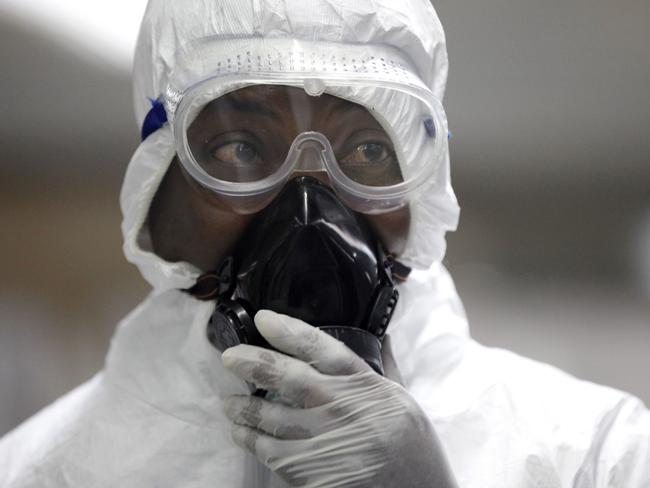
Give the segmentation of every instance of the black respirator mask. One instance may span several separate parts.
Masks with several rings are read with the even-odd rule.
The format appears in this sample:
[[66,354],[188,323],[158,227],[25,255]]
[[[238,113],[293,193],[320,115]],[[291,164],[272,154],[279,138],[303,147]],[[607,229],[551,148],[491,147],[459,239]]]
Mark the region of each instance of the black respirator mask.
[[216,299],[216,306],[207,328],[208,339],[220,351],[243,343],[273,349],[258,332],[252,319],[258,310],[267,309],[300,319],[340,340],[370,365],[378,374],[383,374],[381,344],[398,299],[398,294],[391,275],[394,262],[385,255],[382,245],[362,218],[343,204],[329,187],[310,177],[299,177],[290,181],[272,203],[254,218],[231,256],[227,257],[216,272],[203,275],[189,292],[199,299]]

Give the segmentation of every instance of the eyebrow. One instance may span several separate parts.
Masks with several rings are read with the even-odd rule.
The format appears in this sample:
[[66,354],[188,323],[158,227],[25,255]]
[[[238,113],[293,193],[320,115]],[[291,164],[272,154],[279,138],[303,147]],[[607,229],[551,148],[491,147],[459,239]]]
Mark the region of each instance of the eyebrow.
[[278,121],[282,120],[280,113],[276,110],[274,106],[269,104],[270,103],[256,100],[239,99],[232,97],[234,98],[226,98],[221,101],[225,106],[216,108],[221,109],[226,109],[236,111],[249,113],[257,115],[264,115]]
[[364,107],[358,104],[342,98],[339,98],[335,104],[330,108],[329,115],[331,116],[339,113],[340,112],[344,112],[344,114],[348,114],[352,112],[367,113],[369,114],[369,111]]

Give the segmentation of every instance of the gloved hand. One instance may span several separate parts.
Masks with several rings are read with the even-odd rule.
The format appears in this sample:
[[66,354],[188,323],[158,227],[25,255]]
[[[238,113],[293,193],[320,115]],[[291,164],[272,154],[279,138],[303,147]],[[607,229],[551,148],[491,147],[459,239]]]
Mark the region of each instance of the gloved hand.
[[257,397],[236,395],[228,398],[225,403],[225,412],[234,423],[233,436],[236,443],[249,451],[292,486],[311,487],[429,487],[444,488],[457,486],[436,435],[425,413],[401,386],[375,373],[365,362],[339,341],[299,320],[267,311],[260,311],[254,319],[260,332],[274,347],[288,355],[253,346],[242,345],[231,348],[223,353],[223,364],[240,378],[278,395],[279,401],[269,401]]

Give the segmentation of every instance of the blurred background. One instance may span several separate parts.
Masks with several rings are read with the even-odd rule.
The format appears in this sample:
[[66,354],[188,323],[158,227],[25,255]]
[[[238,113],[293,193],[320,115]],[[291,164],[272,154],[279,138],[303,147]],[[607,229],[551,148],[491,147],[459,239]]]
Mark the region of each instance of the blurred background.
[[[650,403],[650,95],[650,3],[646,0],[567,0],[563,1],[437,0],[436,5],[447,32],[452,71],[445,103],[454,137],[451,143],[453,180],[463,211],[459,231],[449,237],[447,262],[464,300],[474,337],[485,344],[506,348],[558,366],[582,378],[628,390]],[[132,50],[145,2],[141,0],[0,0],[1,104],[0,137],[0,436],[101,368],[116,323],[148,293],[142,277],[122,258],[118,197],[122,175],[139,139],[132,112],[130,74]]]

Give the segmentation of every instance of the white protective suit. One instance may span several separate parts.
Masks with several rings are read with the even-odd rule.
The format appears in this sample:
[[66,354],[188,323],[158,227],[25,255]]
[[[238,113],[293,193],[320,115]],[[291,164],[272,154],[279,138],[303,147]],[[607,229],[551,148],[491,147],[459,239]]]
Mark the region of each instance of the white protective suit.
[[[0,443],[0,486],[4,488],[49,487],[243,487],[282,486],[281,482],[231,441],[230,426],[221,407],[227,394],[248,392],[243,383],[224,370],[219,353],[206,341],[205,328],[212,306],[178,290],[192,285],[200,271],[187,264],[165,262],[151,252],[145,220],[154,194],[175,152],[170,131],[167,125],[144,140],[130,163],[121,197],[126,254],[154,287],[147,299],[120,323],[103,371],[4,437]],[[393,352],[406,389],[431,418],[461,488],[515,487],[650,488],[650,415],[639,401],[621,392],[575,379],[561,371],[502,350],[482,347],[470,338],[463,309],[451,279],[440,263],[444,253],[444,232],[454,228],[458,212],[446,165],[438,175],[441,194],[424,196],[412,208],[415,217],[404,261],[416,269],[400,288],[401,299],[389,330]],[[193,40],[213,36],[222,38],[256,36],[393,45],[409,57],[435,95],[442,100],[447,74],[447,58],[443,30],[428,0],[213,0],[152,0],[148,7],[139,39],[135,68],[135,101],[138,120],[141,124],[152,100],[159,96],[168,76]]]

